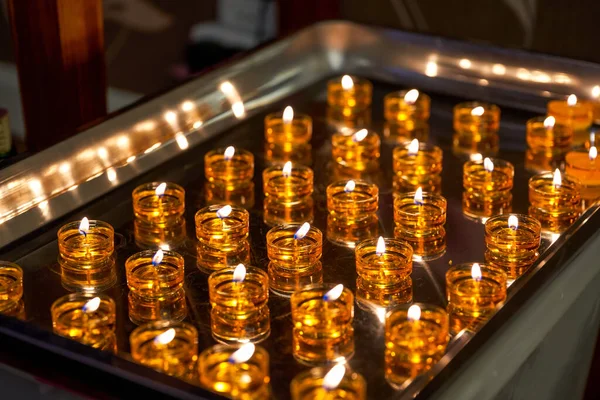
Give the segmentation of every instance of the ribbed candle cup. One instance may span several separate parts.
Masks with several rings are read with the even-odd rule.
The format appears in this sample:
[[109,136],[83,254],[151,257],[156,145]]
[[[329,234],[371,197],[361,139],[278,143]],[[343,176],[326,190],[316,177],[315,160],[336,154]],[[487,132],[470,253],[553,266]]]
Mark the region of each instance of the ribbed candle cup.
[[561,233],[575,222],[578,218],[581,212],[581,185],[578,179],[567,175],[562,175],[560,185],[554,185],[554,174],[550,172],[534,175],[529,181],[529,198],[530,204],[529,211],[529,215],[538,220],[541,224],[543,232],[550,233]]
[[466,102],[458,104],[454,107],[454,125],[453,148],[455,152],[463,154],[469,154],[478,153],[486,155],[494,154],[498,151],[499,141],[498,133],[500,122],[500,108],[492,104],[476,102]]
[[512,191],[514,179],[514,168],[512,164],[501,159],[491,158],[493,165],[493,171],[487,171],[484,160],[478,161],[467,161],[463,167],[463,211],[467,216],[475,218],[486,218],[495,215],[510,212],[512,204]]
[[423,191],[436,193],[441,191],[441,178],[443,154],[442,150],[437,146],[432,145],[420,142],[417,153],[413,153],[409,147],[409,143],[396,147],[393,151],[394,187],[396,191],[403,192],[413,192],[420,186]]

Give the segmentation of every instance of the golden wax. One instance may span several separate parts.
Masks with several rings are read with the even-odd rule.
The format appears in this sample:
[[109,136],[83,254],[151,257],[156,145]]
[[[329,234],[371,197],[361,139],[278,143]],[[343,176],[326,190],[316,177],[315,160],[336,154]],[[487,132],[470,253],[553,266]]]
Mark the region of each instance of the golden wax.
[[402,144],[405,142],[416,138],[421,142],[426,142],[429,137],[430,127],[428,122],[420,122],[410,130],[407,130],[405,124],[398,124],[400,123],[386,121],[384,124],[383,135],[383,140],[390,143]]
[[327,82],[327,98],[328,106],[333,109],[339,110],[345,117],[349,117],[371,107],[373,86],[368,80],[352,76],[345,75],[345,76],[332,79]]
[[251,180],[241,185],[236,186],[232,188],[228,188],[214,183],[206,182],[204,187],[205,191],[205,198],[206,204],[210,205],[229,204],[233,206],[241,207],[247,209],[253,208],[255,203],[255,185]]
[[[313,202],[311,196],[313,192],[313,182],[314,172],[308,167],[299,165],[285,164],[287,165],[269,167],[263,171],[263,185],[265,198],[264,205],[264,222],[271,226],[283,224],[298,223],[307,221],[312,223],[313,215]],[[291,170],[287,169],[291,166]]]
[[246,267],[246,273],[242,281],[236,281],[233,268],[228,268],[213,272],[208,278],[209,296],[212,308],[211,313],[211,331],[216,340],[227,343],[244,342],[250,341],[257,342],[265,339],[270,334],[270,316],[267,304],[269,291],[269,277],[262,269],[251,267]]
[[6,311],[14,309],[21,299],[23,294],[23,270],[16,264],[5,261],[0,261],[0,313],[5,313]]
[[221,187],[231,190],[237,187],[246,185],[253,179],[254,171],[254,157],[252,153],[242,149],[236,148],[232,156],[226,157],[225,153],[227,149],[220,148],[207,152],[204,157],[205,175],[207,181]]
[[347,247],[354,248],[359,242],[378,237],[379,233],[379,221],[376,213],[372,213],[364,216],[357,220],[348,221],[344,219],[340,219],[330,213],[327,218],[327,229],[326,233],[327,239],[333,243]]
[[558,233],[562,232],[578,219],[581,211],[581,197],[580,193],[581,187],[579,180],[568,175],[562,175],[560,185],[553,184],[554,176],[552,172],[547,172],[531,177],[529,181],[529,199],[530,203],[529,214],[540,222],[544,232]]
[[586,203],[586,205],[590,205],[600,197],[600,160],[590,157],[589,151],[572,151],[566,154],[566,174],[577,178],[581,184],[581,197]]
[[[416,127],[417,123],[423,121],[425,122],[429,120],[431,99],[427,94],[412,89],[398,91],[387,94],[384,98],[384,118],[388,121],[392,121],[406,124],[407,130],[412,130]],[[416,93],[416,97],[412,95]]]
[[573,138],[573,132],[570,125],[557,122],[550,117],[544,116],[538,116],[528,120],[526,124],[526,139],[529,149],[534,153],[540,153],[548,155],[558,155],[563,154],[570,149]]
[[[503,269],[507,274],[509,280],[513,281],[523,274],[537,259],[539,255],[538,251],[541,241],[541,225],[539,221],[534,218],[521,214],[503,214],[488,219],[485,224],[485,239],[486,247],[485,258],[487,263],[493,266]],[[516,217],[517,225],[509,224],[509,218]]]
[[559,123],[570,126],[573,132],[573,144],[583,144],[588,137],[593,118],[593,109],[589,103],[578,101],[575,97],[575,104],[570,105],[568,100],[554,100],[547,103],[547,115],[555,117],[557,123]]
[[293,332],[293,353],[295,358],[306,363],[323,363],[337,360],[342,357],[349,359],[354,353],[354,331],[352,324],[354,313],[354,297],[351,291],[345,287],[337,299],[328,299],[324,296],[337,285],[329,284],[308,285],[293,293],[291,297],[292,319],[294,325]]
[[346,370],[340,382],[333,388],[329,388],[324,385],[324,378],[331,368],[320,367],[316,367],[296,375],[293,379],[290,386],[291,394],[293,400],[336,400],[340,399],[349,400],[366,400],[367,385],[362,375],[352,371]]
[[141,325],[149,322],[162,320],[165,321],[182,321],[187,315],[187,309],[185,297],[185,290],[182,288],[176,291],[157,298],[152,297],[140,296],[135,291],[130,291],[128,297],[128,303],[129,317],[132,322],[137,325]]
[[136,253],[128,258],[125,263],[127,282],[130,291],[134,292],[139,296],[144,297],[159,298],[170,295],[183,288],[184,276],[184,260],[181,255],[173,251],[169,251],[157,250],[163,255],[160,260],[157,260],[158,253],[153,250],[146,250],[141,252]]
[[250,256],[248,239],[249,225],[249,213],[244,209],[233,206],[230,214],[221,218],[216,213],[223,208],[223,205],[211,205],[200,210],[195,214],[196,234],[198,241],[197,248],[198,258],[197,262],[200,269],[206,271],[213,271],[242,263],[247,264]]
[[[116,316],[116,306],[114,301],[109,297],[105,295],[98,295],[83,293],[75,293],[61,297],[52,304],[51,311],[53,330],[57,334],[79,342],[92,347],[112,352],[116,351],[116,338],[115,334]],[[99,305],[95,310],[87,304],[96,297],[100,298]]]
[[307,115],[294,113],[291,121],[287,121],[283,119],[284,113],[282,112],[268,114],[265,118],[264,122],[265,128],[265,139],[267,143],[294,144],[302,144],[310,142],[312,135],[312,118]]
[[186,221],[183,217],[176,221],[172,224],[165,227],[154,225],[149,225],[142,222],[137,219],[134,219],[134,236],[136,245],[141,248],[154,249],[162,248],[166,246],[170,249],[175,249],[183,244],[186,238]]
[[270,397],[269,355],[263,348],[256,346],[253,355],[246,361],[235,362],[231,360],[232,356],[242,345],[215,345],[205,350],[200,354],[198,362],[198,374],[201,385],[210,390],[237,400],[243,400],[266,399]]
[[484,160],[478,161],[467,161],[463,167],[463,211],[465,215],[476,218],[487,217],[511,211],[512,197],[512,191],[514,179],[514,168],[512,164],[501,159],[491,158],[493,165],[493,171],[486,170],[486,164]]
[[352,182],[346,181],[339,181],[331,184],[326,188],[327,200],[327,207],[330,215],[337,221],[350,225],[365,219],[376,213],[378,209],[379,195],[379,190],[377,185],[360,180],[353,180]]
[[507,275],[504,270],[490,265],[478,264],[477,272],[473,271],[473,263],[466,263],[453,266],[446,273],[446,290],[448,301],[448,312],[450,316],[450,331],[455,334],[466,328],[475,330],[495,313],[496,307],[506,299],[507,281]]
[[376,132],[362,129],[352,134],[345,134],[338,132],[332,136],[332,157],[335,162],[345,167],[359,171],[371,171],[377,169],[379,164],[380,152],[380,139]]
[[402,192],[413,192],[420,187],[425,191],[430,192],[441,192],[441,178],[443,153],[440,147],[421,142],[420,141],[417,152],[412,151],[410,142],[398,147],[394,148],[393,152],[394,186],[397,191]]
[[[137,187],[132,193],[133,201],[134,215],[137,221],[151,225],[157,225],[163,227],[172,225],[178,223],[185,212],[185,191],[181,186],[169,182],[164,184],[159,182],[151,182]],[[157,189],[163,194],[157,194]]]
[[400,306],[387,313],[385,321],[385,378],[395,388],[401,387],[404,382],[417,376],[427,371],[443,357],[449,340],[449,322],[447,312],[440,307],[434,305],[419,303],[413,304],[419,307],[420,311],[419,318],[415,319],[409,319],[409,305]]
[[131,355],[136,362],[175,377],[189,379],[193,377],[198,353],[198,332],[194,326],[183,322],[161,321],[154,321],[138,327],[131,332],[130,339]]
[[273,143],[265,142],[264,154],[267,165],[282,165],[289,160],[295,164],[299,164],[309,166],[312,164],[312,147],[310,143],[301,144],[287,143]]
[[[413,251],[411,246],[406,242],[391,238],[380,238],[384,240],[374,239],[370,239],[358,243],[355,249],[356,267],[357,275],[366,283],[384,288],[398,285],[412,274],[412,259]],[[383,249],[377,249],[380,243],[384,244]]]
[[464,102],[456,105],[453,110],[454,116],[454,124],[453,148],[455,152],[469,154],[478,153],[486,155],[496,154],[499,144],[498,132],[500,124],[500,108],[493,104],[477,102]]
[[359,276],[356,281],[356,294],[357,304],[363,309],[374,311],[378,317],[385,316],[385,310],[390,307],[400,304],[405,304],[413,301],[413,283],[410,276],[392,286],[380,286],[369,282],[363,279]]
[[445,198],[439,195],[431,193],[423,193],[420,201],[415,202],[415,191],[398,196],[394,200],[395,237],[406,241],[413,247],[413,254],[424,260],[432,260],[444,254],[446,246],[444,225],[446,221],[446,214],[447,202]]

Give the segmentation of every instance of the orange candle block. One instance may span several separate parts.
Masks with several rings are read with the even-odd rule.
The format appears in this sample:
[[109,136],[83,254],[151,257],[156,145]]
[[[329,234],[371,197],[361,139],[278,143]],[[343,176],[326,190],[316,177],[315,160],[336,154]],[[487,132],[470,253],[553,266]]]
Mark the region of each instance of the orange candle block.
[[412,248],[408,243],[396,239],[379,237],[378,239],[371,239],[360,242],[355,248],[356,268],[357,274],[367,284],[385,289],[392,288],[402,284],[409,277],[412,272],[412,260],[413,252]]
[[395,173],[394,184],[395,189],[400,192],[414,191],[420,186],[424,191],[437,193],[441,191],[441,179],[443,152],[439,147],[419,142],[418,139],[413,139],[410,143],[403,146],[396,147],[393,151],[393,168]]
[[506,299],[507,281],[507,275],[505,271],[496,267],[475,263],[453,265],[446,273],[446,291],[448,299],[448,312],[450,316],[450,330],[454,335],[464,329],[476,330],[495,313],[496,307]]
[[538,116],[528,120],[526,124],[526,139],[530,151],[536,154],[541,153],[550,156],[554,156],[566,153],[571,148],[573,137],[573,132],[571,126],[567,124],[557,122],[555,117],[551,116]]
[[395,388],[400,388],[408,379],[413,379],[427,371],[443,357],[449,340],[449,322],[447,312],[440,307],[428,304],[419,303],[409,306],[400,306],[387,314],[385,321],[385,378]]
[[128,258],[125,263],[127,282],[130,291],[141,297],[154,298],[161,298],[172,295],[176,292],[183,288],[184,276],[184,260],[182,256],[176,252],[159,249],[158,251],[148,250],[136,253]]
[[288,162],[283,166],[275,166],[265,169],[263,173],[263,186],[265,198],[264,207],[264,215],[265,223],[272,225],[295,223],[300,223],[304,221],[312,221],[313,215],[313,203],[312,199],[314,174],[311,168],[299,165],[292,166],[292,162]]
[[232,146],[230,146],[225,149],[218,149],[210,151],[206,154],[204,159],[205,169],[205,176],[208,182],[224,188],[228,190],[232,190],[243,186],[247,186],[252,180],[254,173],[254,157],[252,153],[242,149],[237,149]]
[[541,223],[536,219],[526,215],[514,214],[505,214],[493,217],[487,220],[485,224],[485,237],[486,247],[485,258],[487,263],[493,266],[503,269],[507,274],[508,279],[512,282],[524,273],[537,259],[539,255],[538,251],[541,241]]
[[566,174],[577,178],[581,183],[581,196],[587,207],[600,198],[600,161],[597,160],[597,147],[591,146],[588,152],[580,151],[572,151],[566,154]]
[[380,137],[374,132],[366,129],[362,129],[352,134],[346,134],[339,132],[335,133],[332,137],[332,157],[335,162],[347,168],[358,171],[371,171],[377,169],[379,165],[380,151]]
[[138,186],[132,193],[133,201],[134,215],[137,221],[150,225],[157,225],[163,227],[173,225],[180,221],[185,211],[185,190],[179,185],[172,183],[165,183],[153,182]]
[[270,397],[269,355],[264,349],[251,343],[227,346],[223,345],[216,345],[205,350],[200,354],[198,364],[198,374],[201,385],[215,392],[234,399],[244,400],[265,399]]
[[485,154],[495,154],[499,146],[499,140],[498,133],[500,122],[500,108],[494,104],[490,104],[477,102],[467,102],[458,104],[454,108],[454,125],[453,148],[455,152],[462,154],[471,154],[476,153]]
[[246,268],[242,263],[235,268],[228,268],[213,272],[208,278],[209,296],[212,308],[211,313],[211,331],[216,340],[226,343],[245,342],[250,341],[257,342],[265,339],[270,334],[270,316],[267,304],[268,299],[269,279],[268,275],[262,269],[251,267]]
[[386,127],[386,131],[390,135],[385,135],[387,139],[392,139],[397,142],[401,142],[401,140],[409,140],[417,137],[422,138],[424,133],[429,130],[430,104],[430,97],[424,93],[420,93],[417,89],[409,89],[390,93],[384,97],[384,116],[387,122]]
[[23,270],[16,264],[4,261],[0,261],[0,313],[6,313],[15,309],[21,300],[23,293]]
[[299,374],[291,381],[291,394],[293,400],[343,399],[354,400],[366,400],[366,382],[360,374],[351,371],[343,364],[337,364],[329,369],[322,367],[317,367]]
[[372,85],[368,80],[348,75],[344,75],[343,77],[330,80],[327,85],[327,98],[328,106],[346,118],[350,118],[354,115],[370,108],[372,100]]
[[82,294],[71,294],[61,297],[52,304],[51,311],[53,330],[57,334],[98,349],[115,352],[116,346],[115,326],[116,322],[116,303],[109,297],[104,295]]
[[572,94],[566,100],[558,100],[550,101],[547,106],[547,115],[555,117],[557,123],[560,123],[571,127],[573,134],[573,144],[583,144],[588,137],[593,118],[593,109],[589,103],[583,102],[579,102],[576,95]]
[[407,241],[412,247],[415,255],[424,260],[430,260],[435,259],[444,254],[446,249],[445,232],[444,225],[446,221],[446,214],[447,202],[444,197],[431,193],[424,193],[420,188],[415,192],[407,193],[395,198],[394,203],[395,236],[400,239]]
[[561,233],[573,223],[579,217],[581,210],[581,197],[580,193],[581,187],[579,180],[568,175],[562,175],[557,168],[553,173],[549,172],[536,175],[529,179],[529,199],[530,203],[529,214],[540,222],[542,227],[542,231],[549,233]]
[[131,332],[130,339],[131,355],[136,362],[175,377],[189,379],[193,377],[198,353],[198,333],[195,327],[190,324],[182,322],[156,321],[138,327]]
[[465,215],[475,218],[485,218],[511,211],[512,199],[512,190],[514,178],[514,168],[512,164],[506,161],[494,158],[486,158],[483,160],[469,161],[464,164],[463,169],[463,211]]
[[291,144],[296,145],[310,142],[312,135],[312,118],[304,114],[295,114],[292,107],[288,105],[283,112],[267,114],[264,121],[265,129],[265,139],[267,143]]

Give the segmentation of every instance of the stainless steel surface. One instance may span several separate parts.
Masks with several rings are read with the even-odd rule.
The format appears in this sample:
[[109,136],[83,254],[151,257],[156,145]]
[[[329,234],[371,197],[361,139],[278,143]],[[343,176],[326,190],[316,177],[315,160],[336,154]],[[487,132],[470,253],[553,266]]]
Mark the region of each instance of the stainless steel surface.
[[[346,22],[330,22],[316,25],[290,37],[259,50],[242,60],[211,72],[95,126],[76,136],[0,172],[0,246],[7,244],[50,221],[126,182],[177,154],[181,147],[193,147],[287,95],[295,92],[320,79],[343,71],[386,81],[407,82],[422,89],[494,102],[541,112],[548,98],[559,97],[574,93],[584,98],[591,97],[594,86],[600,83],[600,67],[593,64],[522,52],[496,49],[431,37],[357,25]],[[220,87],[226,80],[231,83],[239,96],[224,94]],[[184,100],[195,103],[197,115],[182,110]],[[168,111],[175,112],[179,118],[177,125],[168,123],[165,118]],[[243,112],[236,117],[231,110],[232,99]]]

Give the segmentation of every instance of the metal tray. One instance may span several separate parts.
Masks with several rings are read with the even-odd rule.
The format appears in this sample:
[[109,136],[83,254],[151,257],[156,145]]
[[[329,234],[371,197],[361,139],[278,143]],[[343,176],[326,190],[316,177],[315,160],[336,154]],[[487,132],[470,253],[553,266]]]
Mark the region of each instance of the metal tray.
[[[69,140],[2,171],[0,206],[4,221],[0,232],[1,258],[17,262],[25,271],[25,322],[0,315],[0,334],[9,364],[43,376],[51,373],[28,359],[35,353],[66,367],[67,376],[53,378],[70,387],[83,384],[85,394],[136,391],[182,398],[209,398],[215,396],[198,387],[132,363],[128,354],[128,337],[135,325],[128,320],[124,259],[138,250],[133,237],[131,191],[139,184],[151,181],[173,181],[186,187],[187,238],[179,250],[186,259],[186,292],[189,320],[199,328],[201,350],[214,343],[210,333],[207,276],[196,268],[193,214],[205,203],[202,155],[212,148],[233,145],[252,151],[256,156],[255,204],[251,211],[252,265],[267,268],[265,237],[268,228],[262,221],[261,171],[265,166],[262,119],[266,113],[292,104],[296,110],[312,115],[315,123],[312,145],[312,166],[315,171],[315,225],[326,232],[325,186],[332,181],[330,134],[336,129],[326,118],[325,79],[345,72],[374,79],[373,129],[382,132],[382,98],[386,93],[404,87],[418,87],[432,96],[430,141],[444,149],[443,195],[448,199],[447,253],[437,261],[416,263],[412,276],[414,301],[445,305],[444,276],[450,262],[483,261],[483,226],[463,216],[461,206],[461,160],[451,153],[452,105],[464,99],[488,100],[503,105],[500,156],[516,165],[513,211],[527,213],[527,173],[524,169],[524,124],[531,111],[542,112],[548,98],[574,92],[584,96],[593,85],[591,78],[600,71],[595,65],[512,51],[508,51],[344,23],[328,23],[312,27],[119,114]],[[118,284],[105,292],[117,301],[118,355],[103,353],[51,334],[50,304],[67,291],[61,287],[56,261],[57,254],[56,231],[64,222],[85,216],[110,222],[117,231]],[[381,310],[357,305],[354,323],[356,353],[349,364],[367,379],[369,398],[423,398],[432,394],[459,371],[514,313],[549,279],[564,268],[567,260],[581,249],[597,229],[600,218],[596,205],[554,243],[545,240],[543,253],[535,266],[511,286],[507,303],[475,336],[462,334],[453,339],[443,360],[427,375],[397,392],[386,383],[383,372],[383,328]],[[270,352],[272,388],[275,399],[289,397],[289,381],[306,367],[296,362],[291,355],[291,318],[288,298],[270,295],[271,336],[261,344]],[[324,242],[324,282],[340,282],[354,290],[356,281],[353,250]],[[381,170],[371,178],[380,186],[379,232],[385,236],[393,236],[391,152],[394,144],[383,142]],[[236,117],[230,110],[231,102],[218,88],[226,79],[235,86],[243,102],[246,114]],[[198,105],[193,117],[181,112],[181,104],[190,99]],[[178,127],[164,121],[164,112],[175,110],[180,118]],[[457,63],[464,57],[473,60],[470,70],[461,69]],[[493,74],[493,64],[504,64],[506,75]],[[524,80],[524,69],[530,70],[530,79]],[[199,129],[191,128],[196,121],[203,121]],[[544,73],[552,82],[538,77]]]

